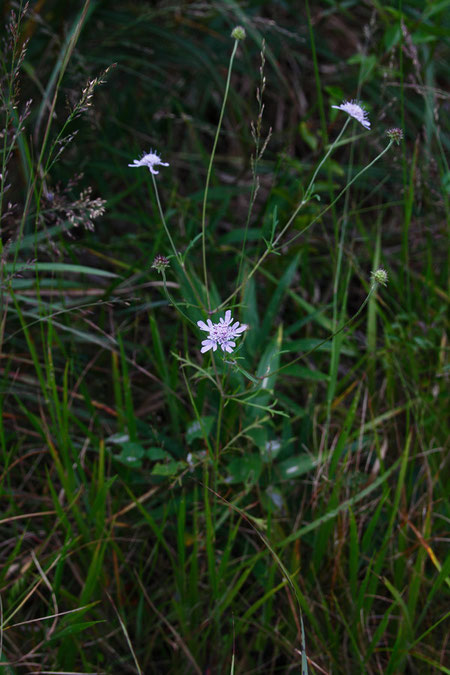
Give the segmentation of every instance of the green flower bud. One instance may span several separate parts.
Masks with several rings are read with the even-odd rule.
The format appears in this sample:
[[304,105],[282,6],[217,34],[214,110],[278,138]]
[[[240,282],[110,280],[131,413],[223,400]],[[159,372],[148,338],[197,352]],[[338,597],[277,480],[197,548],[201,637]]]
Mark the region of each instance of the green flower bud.
[[243,40],[246,38],[246,34],[245,30],[243,26],[237,25],[233,30],[230,36],[236,40]]
[[375,271],[372,271],[371,274],[373,285],[377,285],[380,284],[386,287],[388,279],[388,275],[387,273],[384,269],[380,268]]

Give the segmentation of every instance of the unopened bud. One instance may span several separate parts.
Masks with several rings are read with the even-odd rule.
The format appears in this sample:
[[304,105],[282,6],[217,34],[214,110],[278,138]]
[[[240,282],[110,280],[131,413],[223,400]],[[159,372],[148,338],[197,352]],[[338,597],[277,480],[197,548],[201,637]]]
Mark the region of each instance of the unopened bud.
[[230,36],[236,40],[243,40],[246,38],[246,34],[245,30],[243,26],[237,25],[233,30]]
[[403,130],[399,128],[391,128],[386,131],[386,134],[390,140],[394,141],[399,145],[404,136]]
[[372,271],[371,274],[373,284],[380,284],[384,286],[387,286],[388,276],[387,272],[384,269],[380,268],[375,271]]
[[155,258],[151,267],[161,273],[169,266],[169,261],[165,256],[158,254]]

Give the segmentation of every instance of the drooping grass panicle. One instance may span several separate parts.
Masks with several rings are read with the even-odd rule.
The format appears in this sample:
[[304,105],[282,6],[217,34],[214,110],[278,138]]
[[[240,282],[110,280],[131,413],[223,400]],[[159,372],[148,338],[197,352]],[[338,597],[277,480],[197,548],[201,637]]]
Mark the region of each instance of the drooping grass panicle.
[[250,159],[252,175],[252,183],[250,196],[246,219],[237,277],[237,285],[239,286],[242,279],[242,275],[249,227],[256,199],[260,186],[260,179],[258,173],[258,167],[272,135],[272,128],[271,126],[265,138],[262,137],[262,124],[264,109],[263,95],[266,87],[266,77],[264,72],[265,64],[265,40],[263,39],[261,47],[260,57],[261,61],[259,71],[260,81],[256,91],[256,98],[258,105],[258,110],[256,123],[252,120],[250,124],[251,133],[255,148]]

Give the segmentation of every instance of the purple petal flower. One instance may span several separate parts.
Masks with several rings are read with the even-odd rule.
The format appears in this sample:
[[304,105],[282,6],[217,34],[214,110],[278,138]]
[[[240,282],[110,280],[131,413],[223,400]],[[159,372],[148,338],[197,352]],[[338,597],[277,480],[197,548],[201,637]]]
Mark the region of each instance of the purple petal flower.
[[207,319],[207,323],[200,321],[197,322],[198,327],[209,334],[207,339],[202,341],[201,354],[212,349],[215,351],[219,345],[223,352],[232,353],[236,345],[234,338],[238,337],[247,329],[247,325],[237,322],[233,323],[233,321],[230,310],[226,310],[225,317],[220,318],[218,323],[213,324],[211,319]]
[[217,348],[217,343],[214,341],[209,339],[207,340],[202,341],[202,344],[201,353],[204,353],[212,348],[215,352]]
[[367,129],[370,129],[370,122],[368,118],[368,114],[366,110],[362,107],[358,101],[354,100],[352,101],[344,101],[340,106],[333,105],[332,108],[338,109],[344,111],[359,122],[363,126]]
[[134,168],[144,166],[148,167],[149,171],[155,175],[160,173],[153,168],[158,165],[165,166],[169,166],[169,163],[162,162],[160,156],[150,149],[150,153],[145,154],[138,160],[134,159],[132,164],[128,164],[129,167]]

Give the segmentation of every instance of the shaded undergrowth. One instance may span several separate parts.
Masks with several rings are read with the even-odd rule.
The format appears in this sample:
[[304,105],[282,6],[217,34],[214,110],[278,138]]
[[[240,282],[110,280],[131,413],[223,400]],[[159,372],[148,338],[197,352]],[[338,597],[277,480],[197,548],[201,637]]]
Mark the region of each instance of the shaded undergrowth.
[[[261,2],[246,5],[230,2],[181,6],[87,3],[69,16],[58,2],[7,17],[2,60],[2,171],[0,521],[1,664],[4,672],[281,673],[446,673],[449,573],[446,360],[448,173],[448,96],[445,91],[448,50],[445,3],[367,6],[332,3],[298,9]],[[200,353],[201,333],[194,324],[227,300],[233,314],[248,327],[237,350],[224,358]],[[354,121],[312,182],[315,169],[343,128],[342,114],[330,106],[355,96],[363,100],[373,125],[369,134]],[[229,32],[239,22],[248,36],[238,45],[204,209],[204,189],[233,47]],[[401,127],[406,138],[371,167],[333,204],[350,180],[386,148],[386,128]],[[126,166],[151,147],[167,162],[154,182],[146,170]],[[383,266],[388,271],[388,287],[373,287],[369,272]],[[157,253],[170,259],[162,275],[150,267]],[[161,222],[161,212],[175,245],[173,252]],[[294,212],[289,232],[275,240]]]

